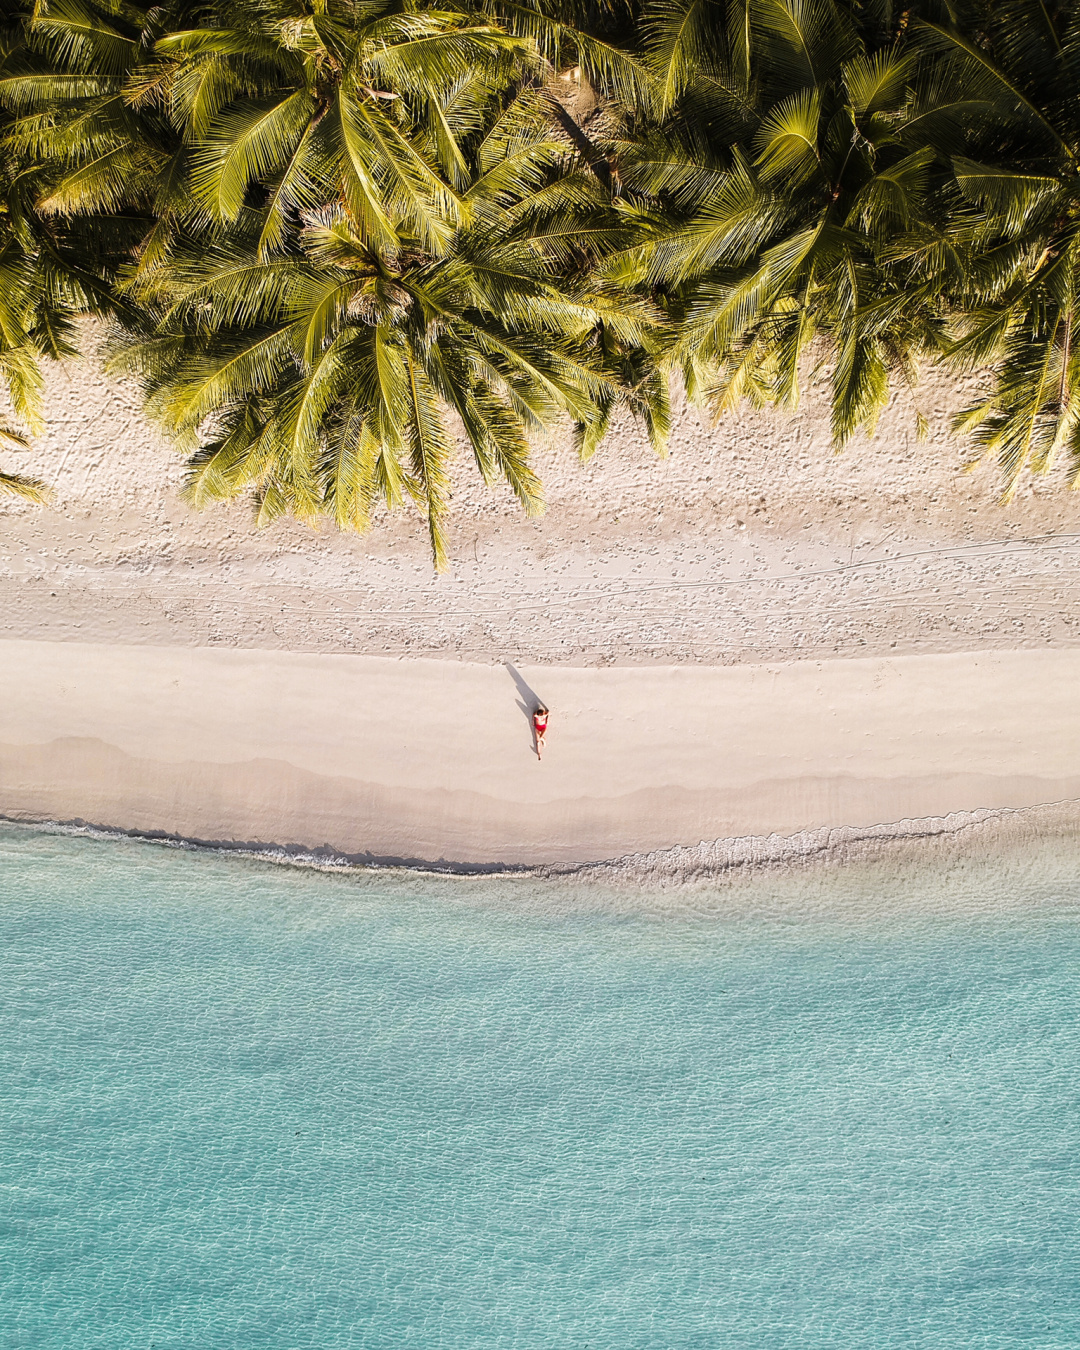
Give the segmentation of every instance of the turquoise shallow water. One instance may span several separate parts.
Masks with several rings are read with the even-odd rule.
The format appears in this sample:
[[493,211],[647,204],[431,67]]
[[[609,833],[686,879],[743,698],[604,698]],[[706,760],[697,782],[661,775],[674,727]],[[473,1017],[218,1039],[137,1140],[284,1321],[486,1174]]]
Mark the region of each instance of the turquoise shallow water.
[[309,874],[223,856],[0,829],[0,1347],[130,1350],[401,1350],[668,1350],[800,1347],[1074,1347],[1080,1343],[1080,862],[987,914],[910,913],[876,921],[630,917],[551,906],[511,881]]

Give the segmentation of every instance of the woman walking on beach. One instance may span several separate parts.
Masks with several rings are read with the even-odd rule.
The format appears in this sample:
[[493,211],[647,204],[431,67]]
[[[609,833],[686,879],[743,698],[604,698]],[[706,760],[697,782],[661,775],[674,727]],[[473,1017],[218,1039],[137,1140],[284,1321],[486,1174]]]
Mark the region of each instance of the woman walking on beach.
[[546,706],[539,704],[532,714],[535,741],[535,746],[538,760],[542,758],[542,751],[544,747],[548,723],[549,711]]

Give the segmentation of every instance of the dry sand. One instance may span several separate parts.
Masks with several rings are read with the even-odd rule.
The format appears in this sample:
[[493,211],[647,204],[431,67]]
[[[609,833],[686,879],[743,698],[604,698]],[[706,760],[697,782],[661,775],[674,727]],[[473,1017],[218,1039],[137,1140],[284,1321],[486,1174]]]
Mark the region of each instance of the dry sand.
[[[590,466],[579,467],[565,443],[537,447],[550,507],[543,521],[522,520],[505,493],[486,493],[465,461],[458,469],[451,573],[434,578],[416,516],[382,519],[365,539],[283,523],[259,534],[241,503],[197,516],[175,497],[181,467],[140,416],[134,392],[88,361],[50,372],[50,433],[19,465],[56,485],[50,509],[0,504],[0,812],[226,840],[277,842],[383,857],[470,862],[578,861],[723,837],[882,822],[1080,797],[1079,498],[1047,479],[1001,507],[991,466],[964,474],[964,448],[946,435],[948,411],[963,395],[931,381],[919,396],[933,435],[917,442],[909,403],[889,410],[876,438],[830,453],[821,390],[812,387],[797,417],[749,413],[713,427],[681,405],[668,461],[656,460],[634,428],[618,428]],[[507,660],[553,709],[551,751],[541,766],[531,757],[527,723]]]

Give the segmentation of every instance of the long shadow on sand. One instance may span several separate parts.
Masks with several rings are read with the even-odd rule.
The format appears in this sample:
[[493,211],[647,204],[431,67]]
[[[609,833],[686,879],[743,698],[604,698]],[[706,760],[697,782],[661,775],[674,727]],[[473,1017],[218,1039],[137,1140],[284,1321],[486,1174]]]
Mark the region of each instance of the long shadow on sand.
[[531,732],[533,726],[533,714],[543,704],[539,696],[529,685],[517,670],[509,661],[504,661],[504,665],[514,682],[521,697],[517,703],[526,718]]

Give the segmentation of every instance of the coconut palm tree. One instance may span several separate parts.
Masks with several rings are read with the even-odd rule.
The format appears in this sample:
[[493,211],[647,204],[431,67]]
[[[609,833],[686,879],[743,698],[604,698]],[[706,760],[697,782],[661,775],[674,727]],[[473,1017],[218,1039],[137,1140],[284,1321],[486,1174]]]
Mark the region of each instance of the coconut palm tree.
[[191,193],[213,222],[233,226],[253,200],[266,207],[258,249],[264,258],[279,248],[296,214],[341,199],[361,236],[374,247],[394,248],[402,230],[433,254],[444,250],[463,217],[461,133],[468,129],[455,106],[456,93],[474,111],[480,86],[488,85],[496,95],[512,76],[536,67],[538,59],[532,46],[471,12],[343,1],[313,7],[300,0],[221,0],[198,26],[165,32],[154,44],[153,54],[129,83],[129,97],[137,106],[160,105],[189,147]]
[[600,187],[544,129],[544,90],[526,89],[513,96],[465,150],[456,189],[462,221],[451,233],[410,238],[399,223],[392,247],[375,241],[346,198],[300,212],[272,254],[266,248],[267,219],[280,208],[271,198],[243,211],[211,247],[204,236],[173,249],[167,262],[133,274],[131,292],[156,323],[153,335],[125,344],[118,359],[143,377],[151,408],[192,461],[186,494],[197,505],[254,491],[261,523],[288,510],[311,522],[326,514],[342,528],[364,529],[378,499],[391,508],[410,496],[424,511],[435,563],[445,566],[453,412],[486,482],[504,479],[530,515],[542,509],[540,485],[529,463],[528,435],[568,416],[577,426],[582,453],[591,453],[620,402],[643,417],[659,449],[667,430],[666,389],[652,359],[659,341],[659,316],[647,303],[623,301],[585,283],[583,254],[613,228]]
[[[921,21],[920,41],[934,59],[934,86],[919,90],[907,117],[951,170],[937,239],[898,241],[898,250],[911,269],[912,284],[940,289],[951,310],[944,357],[957,370],[988,370],[989,388],[985,396],[956,418],[956,426],[999,460],[1007,496],[1014,492],[1024,471],[1044,472],[1063,451],[1074,458],[1073,483],[1080,481],[1080,345],[1076,326],[1080,308],[1080,150],[1080,13],[1075,5],[1026,0],[968,5],[949,22]],[[950,108],[948,91],[966,90],[969,102],[960,118]]]
[[538,7],[449,4],[438,10],[371,0],[219,0],[211,7],[146,10],[95,0],[50,0],[31,26],[31,42],[54,82],[0,84],[0,97],[18,117],[11,137],[44,183],[36,207],[44,219],[139,231],[114,299],[128,335],[125,358],[143,373],[152,407],[194,460],[188,494],[197,504],[254,489],[262,522],[288,509],[308,520],[327,513],[342,526],[362,526],[376,497],[392,505],[410,494],[424,507],[435,560],[444,565],[450,408],[464,428],[484,478],[504,477],[528,512],[540,509],[540,486],[528,465],[526,436],[562,415],[573,419],[583,454],[592,453],[619,402],[644,416],[659,446],[666,427],[666,390],[653,361],[657,315],[646,302],[616,303],[609,286],[587,284],[588,265],[623,231],[601,178],[583,162],[550,90],[545,52],[570,53],[629,89],[635,62]]
[[683,335],[674,352],[690,390],[719,411],[738,401],[795,403],[801,363],[814,346],[831,359],[833,431],[839,445],[860,425],[871,430],[896,377],[912,382],[921,358],[991,371],[991,390],[955,424],[1000,461],[1008,494],[1026,468],[1043,471],[1063,449],[1080,458],[1080,345],[1076,341],[1080,123],[1075,94],[1080,74],[1080,20],[1076,5],[1035,0],[915,0],[904,6],[836,0],[652,0],[645,17],[659,116],[609,149],[624,189],[623,216],[638,229],[635,243],[601,264],[606,279],[660,297]]
[[911,284],[911,260],[894,250],[896,239],[932,231],[934,195],[947,170],[933,148],[905,125],[913,88],[934,60],[883,7],[859,6],[840,0],[655,0],[647,14],[650,59],[664,112],[656,127],[613,148],[624,192],[623,214],[638,229],[635,244],[600,265],[607,281],[660,295],[682,332],[674,354],[690,392],[719,411],[738,402],[795,404],[806,354],[824,342],[832,357],[832,421],[835,441],[842,445],[860,425],[872,430],[896,375],[913,381],[919,356],[936,350],[945,318],[941,297],[931,287]]

